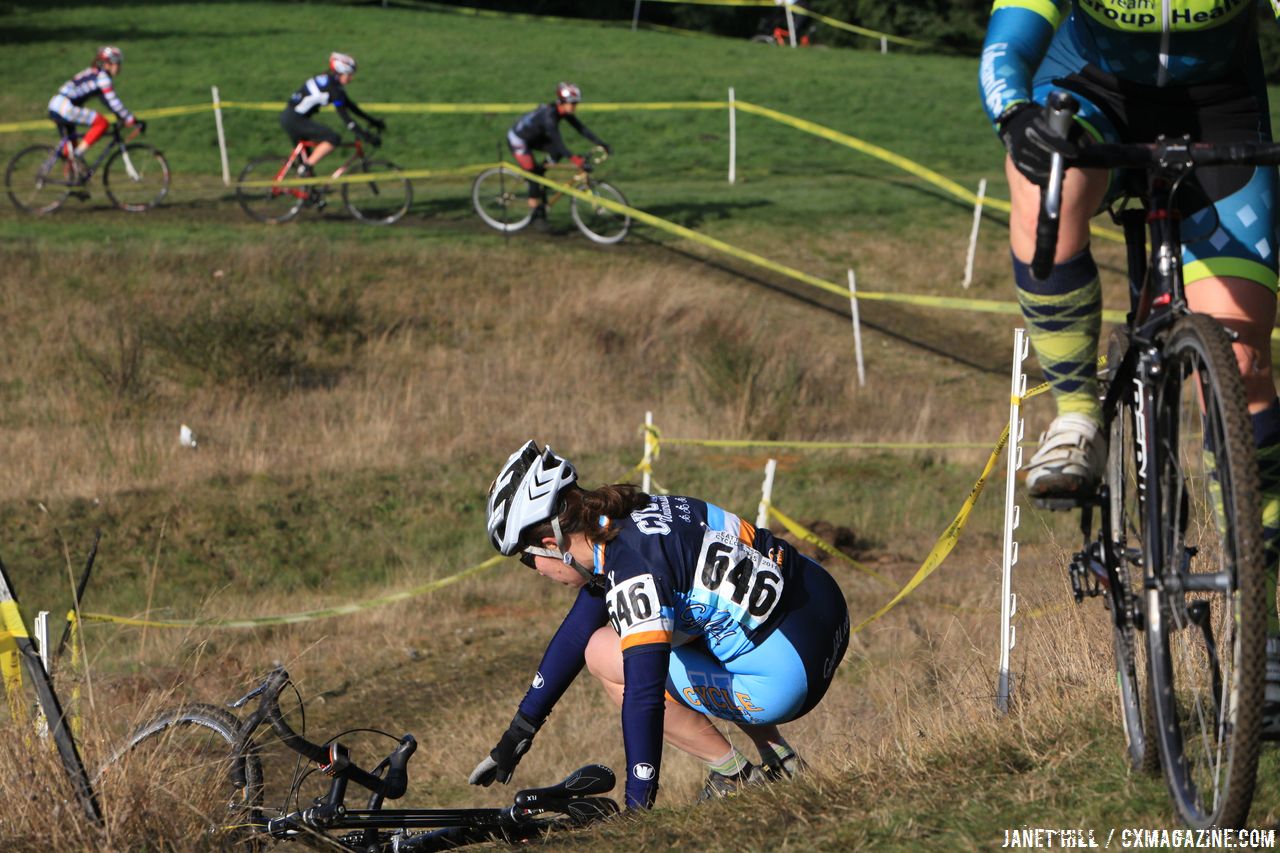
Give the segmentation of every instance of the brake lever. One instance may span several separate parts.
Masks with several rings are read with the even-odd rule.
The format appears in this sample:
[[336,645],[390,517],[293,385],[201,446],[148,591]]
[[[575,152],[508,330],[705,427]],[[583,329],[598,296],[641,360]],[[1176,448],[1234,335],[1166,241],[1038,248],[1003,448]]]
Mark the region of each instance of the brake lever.
[[[1046,281],[1051,271],[1056,251],[1060,222],[1062,195],[1066,163],[1061,153],[1055,151],[1052,156],[1048,181],[1043,193],[1036,231],[1036,244],[1031,266],[1031,275],[1037,281]],[[1047,101],[1048,123],[1050,130],[1059,137],[1066,137],[1070,130],[1072,120],[1078,108],[1078,102],[1068,93],[1056,91],[1051,93]]]

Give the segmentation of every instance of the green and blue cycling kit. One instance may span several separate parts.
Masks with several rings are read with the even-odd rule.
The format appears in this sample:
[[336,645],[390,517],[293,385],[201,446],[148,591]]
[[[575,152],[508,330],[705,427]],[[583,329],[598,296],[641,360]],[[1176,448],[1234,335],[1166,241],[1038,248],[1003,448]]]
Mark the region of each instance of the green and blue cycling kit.
[[[1271,140],[1269,113],[1257,37],[1259,1],[1247,0],[998,0],[994,5],[981,60],[980,83],[985,111],[996,125],[1022,102],[1042,102],[1052,89],[1070,90],[1081,104],[1077,119],[1093,139],[1109,142],[1150,142],[1160,135],[1190,135],[1194,141],[1215,142]],[[1199,170],[1194,178],[1207,203],[1189,219],[1184,236],[1184,278],[1188,283],[1216,276],[1239,276],[1276,290],[1277,256],[1273,204],[1277,189],[1275,168],[1219,167]],[[1123,191],[1121,182],[1113,182],[1113,195]],[[1273,13],[1280,17],[1280,4],[1272,3]]]
[[839,586],[821,566],[797,552],[787,543],[712,504],[687,496],[653,496],[648,505],[610,523],[618,535],[607,544],[594,546],[594,571],[605,578],[604,588],[584,587],[549,645],[519,712],[540,724],[583,667],[587,644],[597,629],[610,624],[620,637],[625,677],[622,722],[628,768],[626,792],[628,806],[650,806],[657,791],[661,755],[663,708],[667,698],[707,715],[748,724],[777,724],[803,716],[821,700],[848,645],[849,616]]

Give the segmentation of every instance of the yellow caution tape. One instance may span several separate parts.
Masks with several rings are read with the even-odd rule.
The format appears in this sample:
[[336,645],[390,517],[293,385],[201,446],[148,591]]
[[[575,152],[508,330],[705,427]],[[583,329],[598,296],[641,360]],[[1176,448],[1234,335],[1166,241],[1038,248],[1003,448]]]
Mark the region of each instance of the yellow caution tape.
[[332,185],[381,182],[403,179],[413,179],[474,174],[501,164],[495,163],[484,163],[448,169],[430,170],[404,170],[391,172],[354,173],[337,177],[317,175],[306,177],[294,177],[278,180],[266,179],[238,182],[233,186],[254,188],[277,187],[301,187],[315,185]]
[[407,590],[389,594],[365,601],[285,615],[256,617],[241,619],[212,619],[152,620],[93,613],[82,613],[82,620],[144,627],[167,628],[190,628],[197,627],[250,629],[270,625],[297,624],[336,616],[352,614],[417,597],[455,583],[465,578],[498,565],[507,558],[500,556],[494,556],[476,565],[446,577],[433,580]]
[[771,448],[806,449],[884,449],[907,450],[957,449],[984,449],[990,446],[984,442],[923,442],[922,443],[815,441],[702,439],[682,438],[666,438],[662,440],[668,444],[729,448],[766,447]]
[[846,562],[858,570],[887,585],[892,585],[892,582],[879,573],[834,547],[803,526],[780,511],[769,502],[764,502],[767,514],[776,519],[789,531],[794,535],[830,555]]
[[875,31],[852,24],[837,20],[794,4],[792,8],[794,13],[802,15],[832,27],[868,37],[913,47],[929,48],[934,46],[922,41]]
[[29,636],[16,601],[9,599],[0,601],[0,627],[13,638],[20,639],[25,639]]
[[953,520],[943,532],[915,574],[895,596],[875,613],[853,628],[850,633],[856,633],[880,618],[899,603],[935,571],[950,553],[966,523],[973,508],[981,494],[987,479],[995,467],[1002,451],[1009,438],[1009,429],[1006,425],[981,474]]
[[[736,107],[746,112],[762,116],[853,149],[888,163],[921,179],[970,204],[978,204],[976,193],[916,162],[869,142],[812,122],[742,100],[736,100]],[[1092,224],[1091,228],[1092,234],[1115,241],[1124,242],[1122,232]],[[1008,202],[988,197],[983,201],[984,205],[1006,212],[1012,210]]]

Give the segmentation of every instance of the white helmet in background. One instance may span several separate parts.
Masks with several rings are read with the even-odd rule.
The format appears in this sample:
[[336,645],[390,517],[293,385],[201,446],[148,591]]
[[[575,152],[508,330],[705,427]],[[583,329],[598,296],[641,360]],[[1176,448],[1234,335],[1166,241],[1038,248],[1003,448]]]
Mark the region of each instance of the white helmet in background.
[[336,74],[354,74],[357,69],[357,63],[354,57],[340,52],[332,52],[329,58],[329,67],[332,72]]
[[575,84],[567,82],[559,82],[556,87],[557,103],[571,103],[576,104],[580,102],[582,97],[580,88]]

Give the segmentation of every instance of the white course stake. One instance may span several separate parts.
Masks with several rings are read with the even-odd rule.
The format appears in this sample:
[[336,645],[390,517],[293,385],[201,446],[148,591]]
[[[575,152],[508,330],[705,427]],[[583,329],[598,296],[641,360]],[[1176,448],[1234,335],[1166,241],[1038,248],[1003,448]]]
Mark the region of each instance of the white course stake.
[[979,184],[975,206],[974,215],[966,261],[965,273],[962,284],[964,288],[968,289],[972,281],[973,271],[976,253],[976,242],[978,237],[987,182],[984,177]]
[[636,0],[634,8],[632,26],[631,28],[633,32],[637,31],[641,7],[641,0]]
[[653,423],[652,411],[646,411],[645,422],[646,428],[644,433],[644,437],[642,483],[642,492],[650,494],[651,479],[650,468],[652,460],[650,430]]
[[1015,629],[1012,620],[1016,612],[1016,595],[1011,591],[1013,569],[1018,559],[1018,545],[1013,535],[1020,522],[1020,507],[1015,503],[1016,473],[1022,464],[1022,442],[1025,425],[1020,413],[1021,400],[1026,393],[1027,378],[1021,368],[1029,350],[1029,342],[1022,328],[1014,331],[1014,350],[1011,377],[1011,387],[1002,561],[1000,658],[996,699],[996,707],[1002,713],[1008,712],[1012,687],[1010,669],[1010,653],[1016,642]]
[[762,497],[758,509],[756,528],[766,528],[768,524],[768,509],[771,504],[771,498],[776,466],[776,459],[771,458],[767,460],[762,488]]
[[783,0],[785,9],[786,18],[789,34],[790,45],[793,49],[797,47],[797,41],[796,37],[793,13],[791,7],[794,0]]
[[216,128],[221,159],[221,164],[224,186],[230,186],[230,180],[228,156],[221,110],[219,91],[217,86],[211,86]]
[[[46,673],[50,670],[48,634],[48,611],[38,611],[33,624],[33,639]],[[36,703],[37,722],[36,726],[38,737],[47,738],[49,733],[48,722],[40,705]]]
[[880,39],[880,54],[888,54],[888,41],[886,37],[882,36]]
[[735,91],[733,87],[729,87],[728,92],[729,118],[729,150],[728,183],[732,185],[736,183],[736,112]]
[[857,374],[860,388],[865,386],[865,373],[862,344],[860,330],[860,321],[858,303],[856,292],[856,281],[854,271],[849,267],[848,272],[849,291],[850,290],[851,315],[854,337]]

